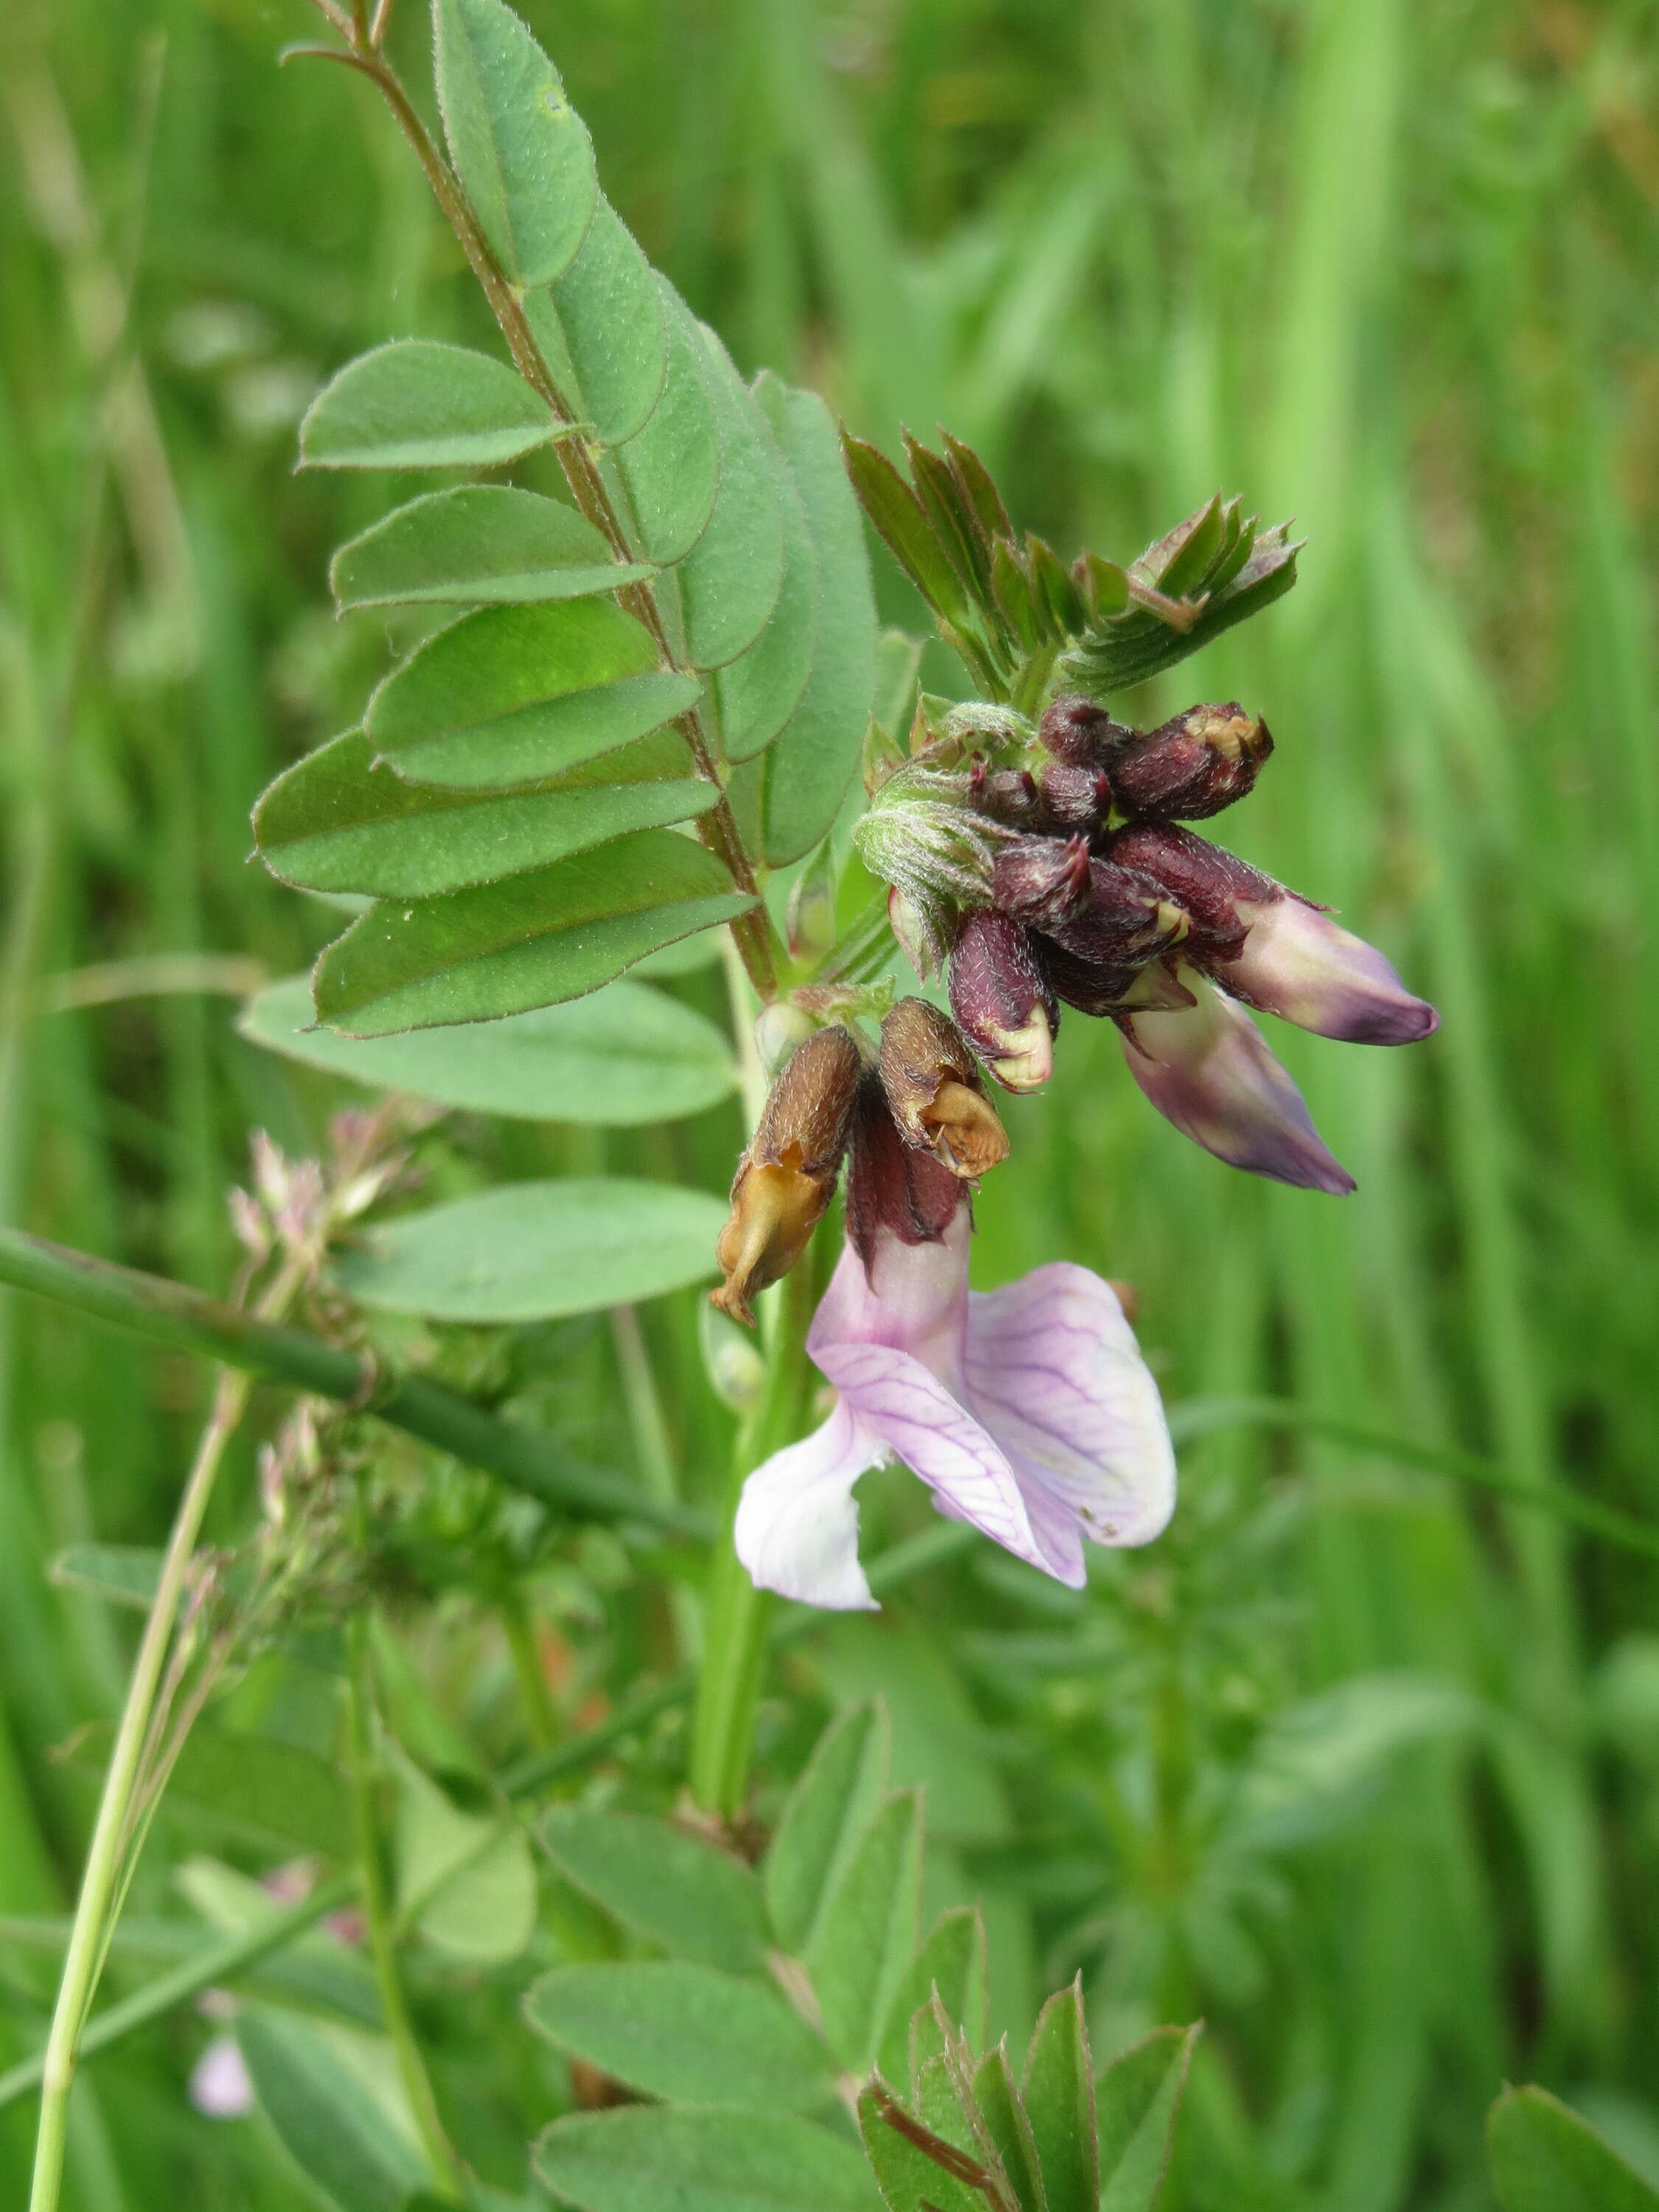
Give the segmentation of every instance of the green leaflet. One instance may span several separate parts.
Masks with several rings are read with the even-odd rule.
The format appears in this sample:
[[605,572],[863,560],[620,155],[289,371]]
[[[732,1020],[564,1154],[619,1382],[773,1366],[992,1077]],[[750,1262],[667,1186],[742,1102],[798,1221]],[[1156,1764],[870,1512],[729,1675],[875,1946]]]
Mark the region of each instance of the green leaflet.
[[696,679],[660,669],[655,643],[642,626],[608,599],[581,599],[535,606],[483,608],[440,631],[384,680],[369,702],[364,726],[375,750],[412,781],[456,787],[504,786],[552,777],[610,752],[684,711],[699,694]]
[[711,517],[719,483],[720,455],[715,415],[697,328],[664,277],[655,278],[664,313],[667,361],[660,397],[641,429],[615,450],[615,464],[631,511],[639,556],[664,567],[681,560],[696,543]]
[[1577,2113],[1539,2087],[1507,2089],[1492,2106],[1486,2128],[1487,2151],[1494,2185],[1504,2212],[1655,2212],[1659,2197]]
[[767,1984],[684,1960],[580,1964],[556,1967],[531,1988],[524,2007],[529,2023],[558,2045],[647,2096],[706,2106],[740,2101],[765,2110],[809,2111],[834,2095],[834,2077],[824,2046],[796,2012]]
[[[454,1031],[434,1028],[379,1038],[349,1038],[315,1025],[309,977],[301,975],[266,987],[245,1010],[239,1024],[243,1035],[270,1049],[378,1089],[393,1089],[464,1109],[534,1120],[562,1120],[618,1126],[647,1124],[700,1112],[729,1095],[738,1079],[728,1044],[714,1024],[688,1006],[631,979],[619,980],[583,998]],[[100,1588],[113,1592],[121,1574],[137,1577],[145,1553],[102,1566]],[[58,1569],[67,1577],[79,1556],[110,1547],[76,1547],[64,1555]],[[130,1601],[147,1605],[155,1583],[152,1565],[149,1582]]]
[[238,2017],[237,2035],[258,2105],[288,2153],[326,2203],[341,2212],[398,2212],[428,2175],[404,2101],[384,2088],[384,2040],[279,2016],[260,2008],[246,2010]]
[[763,1965],[768,1937],[759,1886],[748,1867],[710,1844],[642,1816],[568,1804],[550,1809],[538,1829],[538,1839],[562,1873],[627,1927],[679,1956],[733,1971],[757,1971]]
[[1038,2019],[1028,2055],[1023,2091],[1044,2184],[1048,2212],[1099,2212],[1100,2178],[1095,2100],[1080,1980],[1049,1998]]
[[715,680],[723,752],[727,760],[739,763],[759,754],[781,730],[799,703],[811,669],[819,623],[820,598],[817,557],[798,488],[776,443],[775,424],[781,412],[785,388],[768,372],[756,380],[754,395],[772,440],[783,531],[783,574],[776,605],[756,640],[741,656],[720,670]]
[[1171,2151],[1175,2125],[1200,2027],[1157,2029],[1104,2067],[1096,2085],[1097,2128],[1101,2167],[1100,2212],[1152,2212],[1161,2192]]
[[529,292],[523,305],[530,327],[556,380],[571,398],[595,442],[611,447],[633,438],[649,419],[664,390],[668,362],[665,311],[657,278],[637,242],[601,193],[577,257],[549,289]]
[[706,326],[690,324],[701,349],[719,444],[720,472],[715,501],[706,526],[678,570],[687,655],[694,667],[711,671],[735,659],[758,637],[778,602],[784,569],[785,539],[778,458],[764,422],[720,342]]
[[555,439],[559,428],[541,399],[510,368],[491,356],[429,340],[404,338],[378,348],[343,367],[314,398],[299,429],[301,467],[386,469],[489,466],[511,460]]
[[476,1966],[502,1965],[524,1951],[534,1931],[537,1896],[536,1869],[525,1830],[505,1808],[464,1811],[406,1755],[394,1757],[398,1797],[393,1832],[398,1910],[404,1923],[445,1955]]
[[860,2131],[872,2170],[889,2212],[991,2212],[983,2192],[959,2170],[977,2162],[962,2160],[954,2144],[936,2136],[877,2083],[863,2091],[858,2108]]
[[398,1029],[488,1019],[581,995],[620,974],[642,954],[747,910],[754,900],[732,891],[726,869],[711,854],[672,830],[640,831],[529,874],[407,905],[395,902],[374,907],[324,951],[313,974],[318,1018],[355,1036],[382,1035]]
[[902,1792],[889,1798],[865,1833],[818,1924],[805,1960],[820,2007],[826,2038],[843,2063],[857,2072],[872,2064],[891,2004],[917,1948],[922,1845],[921,1802],[916,1792]]
[[357,1248],[339,1256],[333,1272],[349,1295],[367,1306],[446,1321],[509,1323],[543,1320],[643,1301],[706,1278],[716,1272],[713,1248],[727,1209],[711,1194],[671,1184],[598,1177],[503,1185],[366,1231]]
[[[349,732],[316,750],[277,779],[255,807],[254,830],[261,858],[278,878],[301,888],[398,897],[427,897],[534,869],[631,831],[691,818],[715,803],[718,790],[708,780],[641,778],[612,783],[568,783],[504,794],[427,787],[402,781],[383,767],[376,774],[374,748],[362,732]],[[646,767],[661,767],[661,747],[648,746]],[[684,757],[684,744],[671,736],[667,742]]]
[[585,125],[569,106],[556,69],[519,17],[499,0],[433,0],[435,81],[446,137],[454,167],[490,246],[505,271],[524,286],[544,284],[559,275],[574,258],[594,210],[598,191],[592,144]]
[[977,1908],[962,1907],[942,1914],[906,1971],[890,2002],[876,2059],[877,2068],[889,2081],[903,2081],[908,2070],[912,2021],[918,2010],[931,2004],[934,1990],[951,2021],[960,2024],[970,2041],[982,2041],[985,2030],[988,1973],[985,1930]]
[[553,499],[505,486],[472,484],[432,494],[397,509],[338,550],[331,566],[331,585],[341,611],[370,606],[426,603],[536,602],[591,596],[649,578],[648,566],[616,563],[601,533],[574,508]]
[[851,1708],[824,1733],[785,1805],[762,1869],[769,1911],[780,1945],[793,1955],[805,1952],[825,1907],[887,1789],[890,1729],[885,1706],[871,1701]]
[[763,395],[783,454],[802,500],[816,553],[820,611],[811,670],[800,702],[765,757],[763,811],[765,857],[772,866],[782,866],[810,850],[833,824],[855,767],[866,728],[875,679],[876,617],[861,519],[844,469],[834,425],[823,401],[812,392],[777,389]]
[[555,2122],[541,2138],[533,2160],[538,2178],[562,2201],[593,2212],[876,2212],[877,2201],[864,2161],[851,2146],[809,2121],[763,2112],[679,2111],[635,2106],[611,2112],[574,2115]]

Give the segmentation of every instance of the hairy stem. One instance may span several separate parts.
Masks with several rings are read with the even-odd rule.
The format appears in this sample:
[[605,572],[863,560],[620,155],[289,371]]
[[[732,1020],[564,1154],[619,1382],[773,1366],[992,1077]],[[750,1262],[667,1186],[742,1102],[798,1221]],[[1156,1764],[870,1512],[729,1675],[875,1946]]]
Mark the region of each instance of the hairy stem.
[[446,2132],[413,2027],[398,1962],[386,1842],[380,1813],[368,1623],[366,1610],[358,1608],[349,1624],[349,1668],[348,1686],[349,1760],[361,1883],[368,1942],[385,2028],[393,2049],[399,2075],[428,2165],[434,2191],[445,2203],[465,2204],[467,2193],[464,2170]]
[[[530,328],[519,293],[497,261],[459,183],[376,41],[343,25],[332,11],[323,9],[348,40],[348,50],[307,49],[354,65],[377,87],[413,151],[485,295],[519,373],[562,425],[574,426],[575,414],[554,380]],[[752,894],[757,890],[755,872],[719,773],[715,755],[698,708],[694,705],[675,720],[700,775],[717,787],[720,797],[696,822],[697,835],[722,860],[739,890]],[[602,533],[619,562],[631,561],[634,553],[589,447],[580,435],[558,440],[556,452],[578,508]],[[750,980],[763,1004],[777,994],[777,963],[773,929],[763,905],[729,924]],[[649,584],[635,584],[618,590],[619,602],[643,624],[670,666],[679,666]]]

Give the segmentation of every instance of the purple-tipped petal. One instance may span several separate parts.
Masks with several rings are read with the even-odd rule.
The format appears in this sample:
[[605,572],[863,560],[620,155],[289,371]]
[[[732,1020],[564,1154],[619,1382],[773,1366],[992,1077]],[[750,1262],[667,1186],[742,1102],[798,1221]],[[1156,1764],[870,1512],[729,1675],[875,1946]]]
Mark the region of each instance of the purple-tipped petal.
[[733,1532],[737,1555],[756,1585],[817,1607],[838,1610],[877,1609],[858,1558],[858,1513],[852,1491],[858,1478],[885,1455],[884,1441],[862,1425],[844,1397],[817,1431],[775,1454],[747,1477],[739,1502]]
[[1116,1547],[1149,1542],[1166,1527],[1175,1504],[1176,1466],[1159,1395],[1115,1292],[1107,1283],[1079,1266],[1054,1262],[994,1292],[971,1297],[963,1365],[967,1401],[1015,1469],[1032,1524],[1059,1579],[1076,1587],[1085,1580],[1081,1539]]
[[1138,1012],[1118,1018],[1129,1068],[1146,1097],[1182,1133],[1228,1164],[1293,1185],[1344,1195],[1356,1186],[1318,1136],[1297,1085],[1263,1042],[1247,1013],[1188,969],[1182,979],[1200,994],[1193,1011]]
[[1338,1040],[1386,1046],[1419,1042],[1438,1028],[1438,1014],[1430,1004],[1407,992],[1392,965],[1380,951],[1294,895],[1288,894],[1268,904],[1239,902],[1239,917],[1249,927],[1239,957],[1217,964],[1218,980],[1249,1005],[1286,1018],[1304,1029]]
[[1015,1472],[988,1432],[921,1361],[895,1346],[866,1343],[816,1346],[811,1356],[851,1410],[859,1427],[874,1433],[895,1455],[933,1491],[952,1516],[968,1521],[999,1545],[1047,1572],[1057,1573],[1036,1535]]

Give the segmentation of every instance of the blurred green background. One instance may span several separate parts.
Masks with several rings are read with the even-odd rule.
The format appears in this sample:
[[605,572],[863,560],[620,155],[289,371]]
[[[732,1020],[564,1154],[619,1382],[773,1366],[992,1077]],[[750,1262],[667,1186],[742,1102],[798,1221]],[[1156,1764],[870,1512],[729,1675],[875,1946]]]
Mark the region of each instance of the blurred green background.
[[[1659,767],[1652,635],[1659,439],[1659,9],[1626,0],[520,0],[592,129],[611,197],[739,362],[817,384],[854,428],[888,447],[940,421],[981,448],[1019,522],[1121,559],[1219,487],[1308,535],[1297,591],[1135,708],[1139,720],[1233,695],[1270,720],[1279,750],[1227,837],[1383,945],[1445,1019],[1431,1045],[1396,1055],[1274,1034],[1360,1194],[1346,1204],[1248,1182],[1188,1146],[1141,1104],[1109,1032],[1069,1017],[1053,1088],[1009,1113],[1018,1158],[986,1187],[975,1270],[987,1284],[1061,1255],[1139,1285],[1143,1340],[1172,1401],[1270,1391],[1405,1437],[1464,1443],[1523,1480],[1556,1480],[1657,1522]],[[793,1660],[766,1709],[763,1753],[789,1773],[823,1707],[868,1686],[894,1698],[907,1778],[927,1779],[949,1881],[991,1897],[1004,2014],[1082,1966],[1102,2034],[1203,2012],[1212,2022],[1176,2193],[1182,2205],[1480,2208],[1480,2116],[1502,2079],[1538,2078],[1571,2098],[1659,2181],[1659,1574],[1533,1514],[1318,1441],[1231,1430],[1192,1448],[1175,1532],[1145,1558],[1108,1559],[1080,1601],[982,1553]],[[382,483],[292,474],[296,418],[323,376],[364,347],[406,331],[491,342],[459,256],[386,116],[348,72],[276,57],[313,30],[301,0],[15,0],[0,29],[0,770],[5,850],[0,1217],[216,1289],[234,1265],[223,1203],[252,1121],[309,1147],[329,1094],[235,1037],[235,991],[303,964],[330,920],[247,865],[249,804],[276,769],[352,720],[386,652],[385,624],[327,611],[327,553],[387,504]],[[61,1910],[86,1830],[88,1781],[55,1748],[118,1694],[125,1625],[46,1580],[50,1555],[76,1536],[155,1541],[167,1514],[200,1375],[8,1298],[0,1331],[0,1912]],[[181,2087],[203,2031],[186,2018],[94,2073],[77,2119],[77,2203],[89,2208],[302,2203],[256,2132],[196,2118]],[[550,1531],[528,1570],[568,1589],[567,1711],[660,1657],[660,1610]],[[731,1108],[652,1137],[498,1128],[467,1139],[482,1173],[611,1163],[723,1187],[740,1133]],[[607,1339],[573,1331],[539,1383],[542,1413],[592,1457],[631,1464]],[[687,1302],[648,1325],[686,1481],[714,1495],[722,1447]],[[489,1641],[456,1595],[424,1637],[458,1719],[487,1706]],[[0,1948],[6,2056],[39,2040],[43,1969]],[[405,0],[392,44],[424,97],[426,27]],[[920,610],[878,552],[884,614],[920,630]],[[678,1753],[664,1741],[629,1785],[665,1794]],[[919,1501],[891,1485],[866,1519],[914,1523]],[[13,2198],[27,2128],[14,2111],[0,2160]],[[715,1011],[713,977],[675,986]]]

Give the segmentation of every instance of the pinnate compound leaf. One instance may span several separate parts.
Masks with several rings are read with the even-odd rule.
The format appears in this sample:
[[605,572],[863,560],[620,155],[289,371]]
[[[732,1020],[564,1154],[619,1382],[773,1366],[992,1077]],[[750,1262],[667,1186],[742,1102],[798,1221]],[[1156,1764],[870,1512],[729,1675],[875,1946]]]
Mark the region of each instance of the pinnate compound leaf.
[[983,2041],[987,1992],[986,1937],[977,1906],[950,1910],[940,1917],[907,1969],[891,2002],[877,2054],[877,2067],[890,2081],[904,2079],[909,2063],[912,2021],[919,2008],[931,2005],[935,1990],[947,2018],[960,2026],[970,2041]]
[[1104,2067],[1095,2090],[1101,2172],[1100,2212],[1153,2212],[1168,2170],[1176,2121],[1200,2027],[1158,2028]]
[[318,1018],[352,1036],[380,1036],[406,1029],[487,1020],[580,996],[614,979],[644,954],[748,910],[754,899],[732,891],[725,867],[715,857],[675,831],[644,830],[526,875],[409,904],[386,902],[368,911],[321,955],[313,975]]
[[556,1968],[530,1989],[524,2005],[528,2022],[559,2046],[645,2095],[690,2105],[739,2104],[767,2111],[809,2111],[834,2094],[834,2080],[825,2048],[796,2012],[769,1985],[695,1962],[672,1960],[572,1965]]
[[366,1231],[360,1246],[338,1255],[335,1276],[351,1297],[373,1308],[465,1322],[520,1322],[562,1316],[650,1298],[704,1279],[714,1272],[714,1247],[726,1207],[710,1194],[675,1185],[620,1178],[575,1178],[501,1186]]
[[509,461],[552,441],[559,428],[543,401],[507,365],[490,356],[435,341],[404,338],[375,349],[343,368],[314,398],[300,427],[301,466],[386,470],[489,466]]
[[1659,2212],[1659,2196],[1575,2112],[1541,2087],[1529,2086],[1505,2090],[1491,2106],[1486,2126],[1487,2150],[1493,2183],[1504,2212]]
[[567,391],[594,443],[611,447],[634,437],[649,419],[662,392],[667,371],[665,313],[656,276],[637,241],[601,193],[575,259],[549,289],[528,292],[523,305],[530,327],[562,390]]
[[468,604],[541,602],[591,596],[647,579],[653,573],[645,564],[617,564],[600,532],[579,513],[557,500],[503,485],[467,485],[434,493],[397,509],[337,550],[331,568],[331,585],[341,610],[403,604]]
[[[424,787],[404,781],[376,763],[372,744],[362,732],[349,732],[318,749],[276,779],[257,805],[252,821],[260,856],[278,879],[301,888],[409,898],[428,897],[541,867],[629,832],[686,820],[708,810],[719,796],[713,782],[685,775],[667,780],[647,777],[621,781],[562,781],[504,793]],[[690,757],[681,739],[668,738],[680,767],[689,771]]]
[[643,627],[608,599],[586,599],[539,605],[485,607],[441,629],[385,678],[369,702],[364,726],[375,750],[410,781],[455,787],[501,787],[561,775],[659,727],[696,699],[696,679],[661,668],[655,643]]
[[715,501],[720,467],[720,441],[703,349],[696,325],[665,278],[657,282],[664,314],[667,355],[666,372],[658,402],[639,432],[616,448],[615,461],[637,526],[636,553],[662,567],[678,562],[694,547],[708,522]]
[[537,1830],[538,1839],[562,1875],[628,1928],[679,1957],[734,1972],[756,1972],[763,1965],[767,1933],[759,1883],[746,1866],[708,1844],[643,1816],[578,1806],[560,1806],[549,1810]]
[[678,569],[678,577],[688,656],[693,666],[710,671],[734,661],[759,636],[777,605],[784,572],[785,541],[780,479],[782,468],[764,421],[718,337],[705,327],[693,324],[714,410],[720,460],[718,490],[707,525]]
[[860,2074],[871,2068],[896,1991],[917,1947],[922,1848],[922,1806],[919,1792],[900,1792],[888,1798],[865,1833],[820,1918],[805,1957],[828,2041],[846,2066]]
[[[530,1120],[559,1120],[614,1126],[649,1124],[702,1111],[729,1095],[738,1079],[729,1048],[716,1026],[693,1009],[632,979],[618,981],[585,998],[454,1031],[434,1028],[375,1039],[348,1038],[314,1025],[309,977],[301,975],[264,988],[246,1010],[238,1026],[250,1040],[293,1059],[379,1089],[395,1090],[466,1110]],[[131,1601],[146,1605],[155,1586],[152,1565],[148,1591]]]
[[402,2100],[388,2083],[390,2054],[382,2040],[280,2016],[262,2008],[246,2008],[238,2016],[237,2036],[258,2103],[289,2157],[327,2203],[340,2212],[398,2212],[426,2179],[426,2166]]
[[799,705],[811,672],[817,642],[820,602],[817,558],[794,476],[775,447],[775,424],[781,412],[783,386],[764,372],[754,387],[754,398],[773,431],[784,542],[784,571],[776,606],[757,639],[743,654],[719,672],[715,683],[720,710],[722,750],[728,760],[738,763],[755,757],[778,734]]
[[886,1793],[891,1732],[884,1705],[874,1701],[854,1705],[826,1730],[786,1802],[762,1871],[769,1912],[781,1948],[794,1955],[803,1954],[866,1828]]
[[434,0],[435,81],[445,132],[454,166],[490,247],[507,274],[526,286],[545,284],[566,269],[578,251],[594,210],[598,191],[592,148],[586,126],[570,106],[556,70],[520,18],[501,0]]
[[865,2162],[852,2146],[809,2121],[770,2112],[635,2107],[558,2119],[541,2137],[533,2159],[537,2176],[559,2199],[590,2212],[876,2212],[877,2200]]
[[765,755],[764,838],[766,857],[773,866],[781,866],[809,852],[834,823],[859,759],[875,685],[877,623],[864,532],[828,409],[816,393],[793,390],[767,397],[778,442],[804,504],[817,561],[821,608],[811,669],[803,696],[785,729]]
[[968,599],[922,503],[894,464],[872,444],[849,435],[843,440],[846,469],[870,521],[934,613],[949,623],[958,624],[969,618]]
[[1050,1998],[1038,2018],[1028,2057],[1023,2093],[1036,2147],[1048,2212],[1098,2212],[1100,2182],[1094,2088],[1079,1980]]

